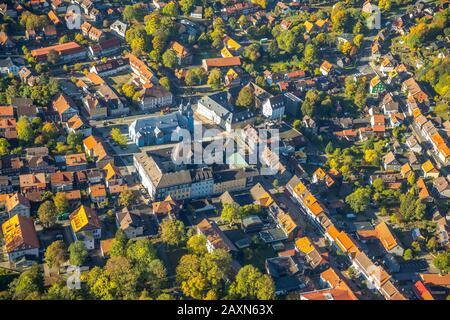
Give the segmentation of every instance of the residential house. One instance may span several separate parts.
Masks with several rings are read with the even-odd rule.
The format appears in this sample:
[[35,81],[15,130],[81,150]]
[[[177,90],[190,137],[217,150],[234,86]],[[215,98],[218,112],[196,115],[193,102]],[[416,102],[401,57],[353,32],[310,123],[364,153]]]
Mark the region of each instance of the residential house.
[[17,127],[16,121],[14,118],[6,119],[2,118],[1,120],[0,118],[0,137],[5,138],[9,141],[11,141],[18,138],[16,127]]
[[241,61],[239,57],[226,57],[224,58],[214,58],[204,59],[202,60],[202,64],[203,68],[207,71],[209,71],[214,68],[220,68],[218,69],[239,66],[241,65]]
[[83,135],[84,136],[88,136],[92,134],[92,128],[87,121],[86,121],[77,114],[73,116],[66,122],[66,126],[68,133],[72,133],[76,134],[79,133]]
[[109,188],[110,186],[123,184],[124,180],[124,179],[118,167],[111,163],[107,163],[103,169],[104,175],[104,179],[107,187]]
[[13,262],[22,257],[37,259],[39,256],[39,249],[40,247],[39,242],[35,228],[33,219],[17,214],[2,224],[2,232],[5,244],[5,252],[10,262]]
[[265,117],[273,120],[277,119],[281,120],[284,115],[285,111],[285,100],[284,95],[278,95],[268,99],[263,103],[262,108],[262,112]]
[[173,41],[170,45],[169,47],[174,51],[178,59],[178,64],[181,65],[188,65],[192,64],[193,55],[190,52],[187,48],[178,42],[177,41]]
[[128,26],[127,24],[119,20],[117,20],[111,24],[110,29],[117,35],[122,39],[125,39],[125,37]]
[[403,92],[407,93],[408,97],[414,97],[415,100],[420,103],[427,103],[428,101],[428,96],[421,88],[415,80],[415,79],[411,77],[403,82],[401,88]]
[[100,39],[97,44],[92,44],[94,45],[89,46],[88,51],[89,56],[96,60],[97,59],[101,57],[104,57],[116,54],[120,49],[120,41],[116,38],[112,37],[114,38],[104,39]]
[[163,87],[159,85],[151,85],[143,89],[139,98],[139,107],[143,110],[153,110],[164,107],[172,106],[173,102],[173,94],[169,91]]
[[180,170],[176,171],[164,170],[163,166],[157,162],[156,158],[145,153],[140,153],[133,156],[134,165],[139,176],[142,184],[147,190],[152,199],[159,201],[165,199],[169,194],[175,200],[180,200],[189,198],[191,189],[191,173],[187,170]]
[[45,191],[47,187],[47,182],[46,178],[45,173],[36,173],[34,174],[24,174],[19,176],[19,183],[21,192],[24,194],[30,193],[36,191]]
[[8,57],[4,59],[0,59],[0,74],[8,76],[9,75],[17,76],[19,72],[20,68],[10,57]]
[[154,84],[158,83],[158,79],[155,75],[145,63],[145,62],[141,60],[133,54],[129,53],[124,57],[129,59],[130,66],[133,72],[135,73],[139,80],[143,85],[148,84],[146,85]]
[[196,112],[200,115],[212,121],[220,126],[228,132],[235,129],[243,126],[249,123],[253,123],[255,119],[253,113],[247,109],[240,109],[234,106],[233,98],[229,92],[222,92],[202,97],[198,102],[198,104]]
[[53,100],[52,105],[54,110],[58,112],[60,119],[61,122],[66,122],[75,115],[76,115],[80,114],[75,104],[71,98],[65,94],[64,93],[60,93],[57,98]]
[[229,239],[218,226],[214,220],[203,219],[197,226],[197,233],[205,236],[206,240],[206,245],[208,252],[212,252],[217,249],[222,249],[233,254],[237,253],[237,249],[233,243]]
[[320,69],[321,73],[325,76],[329,75],[333,70],[333,65],[329,62],[326,60],[324,60],[320,67]]
[[94,209],[82,205],[71,213],[69,217],[73,235],[76,241],[82,241],[85,245],[88,250],[93,250],[95,247],[95,241],[101,239],[101,224],[99,219]]
[[28,98],[18,97],[14,97],[12,98],[11,99],[11,104],[13,107],[15,111],[16,117],[17,119],[21,117],[21,116],[25,116],[31,118],[36,117],[38,113],[38,109],[37,108],[34,104],[32,99]]
[[69,154],[65,156],[65,168],[66,170],[71,172],[75,172],[88,169],[87,168],[87,162],[86,155],[83,153],[79,153],[75,154]]
[[384,84],[379,77],[380,76],[376,76],[370,80],[370,94],[375,95],[376,95],[384,91],[385,91],[385,86]]
[[107,117],[107,106],[106,102],[102,99],[101,99],[96,95],[91,93],[83,97],[82,101],[84,108],[90,119],[95,120],[103,119]]
[[7,196],[5,206],[10,218],[14,216],[15,215],[25,216],[26,217],[30,217],[30,212],[31,206],[29,200],[21,194],[19,193],[15,193]]
[[406,144],[412,152],[419,153],[419,155],[422,151],[422,148],[420,144],[414,136],[413,134],[406,139]]
[[71,190],[73,189],[74,180],[74,176],[73,172],[67,171],[62,171],[64,172],[59,171],[59,172],[52,173],[50,176],[50,181],[52,192],[54,193]]
[[15,48],[15,44],[9,37],[6,32],[2,31],[0,33],[0,48],[2,51],[6,51],[9,52]]
[[423,163],[421,169],[422,169],[422,173],[424,177],[425,178],[429,178],[429,177],[434,179],[438,178],[440,174],[439,171],[434,165],[431,161],[432,160],[427,160],[427,161]]
[[386,222],[381,222],[372,230],[358,230],[358,236],[362,239],[366,239],[375,238],[379,240],[387,253],[394,254],[398,256],[403,256],[404,249],[403,249],[398,240],[389,227]]
[[383,166],[386,171],[400,171],[401,169],[401,164],[394,153],[391,151],[384,156],[383,161]]
[[133,239],[142,236],[144,233],[144,221],[142,217],[142,213],[136,210],[131,210],[126,207],[121,210],[116,212],[116,226],[124,232],[128,239]]
[[47,61],[47,57],[50,52],[54,51],[59,54],[59,58],[58,63],[67,63],[75,61],[82,59],[86,57],[86,53],[85,49],[75,42],[71,41],[73,42],[68,42],[63,44],[59,44],[37,49],[31,51],[32,56],[39,62]]
[[165,199],[161,201],[157,201],[152,203],[152,212],[156,217],[158,221],[161,221],[166,218],[176,218],[178,213],[179,212],[181,207],[179,203],[172,199],[172,198],[169,194]]
[[433,181],[433,185],[436,191],[442,199],[443,198],[450,198],[450,185],[448,179],[445,177],[438,177]]
[[97,205],[99,205],[106,200],[107,196],[106,188],[104,184],[97,184],[93,185],[90,185],[88,189],[90,197],[92,202],[97,203]]

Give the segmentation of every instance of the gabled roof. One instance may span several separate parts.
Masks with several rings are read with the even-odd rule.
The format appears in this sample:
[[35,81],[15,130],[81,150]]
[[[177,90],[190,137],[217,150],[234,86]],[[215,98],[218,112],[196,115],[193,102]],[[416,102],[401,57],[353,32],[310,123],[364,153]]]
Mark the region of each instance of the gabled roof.
[[108,181],[113,178],[120,177],[121,175],[120,171],[117,167],[110,163],[109,163],[105,165],[103,169],[104,170],[106,171],[105,180]]
[[377,236],[378,238],[381,242],[384,248],[388,251],[392,250],[393,249],[398,245],[397,241],[395,237],[390,230],[387,224],[384,221],[375,226],[375,230],[377,231]]
[[2,230],[4,237],[5,242],[6,252],[10,253],[18,251],[30,249],[39,248],[39,242],[36,231],[34,225],[34,221],[30,218],[19,215],[14,215],[14,216],[2,224]]
[[83,205],[76,209],[70,216],[70,221],[73,231],[76,233],[81,231],[99,229],[100,227],[100,221],[97,215],[94,210]]
[[160,214],[165,215],[165,214],[174,213],[178,208],[178,204],[174,201],[170,195],[168,195],[165,199],[165,200],[159,202],[155,202],[152,204],[153,208],[153,214],[157,214],[156,215]]
[[57,99],[52,102],[53,108],[61,115],[66,111],[71,108],[75,108],[75,104],[73,102],[69,97],[62,93],[57,97]]
[[12,195],[8,195],[6,199],[6,208],[8,212],[12,211],[17,205],[21,205],[31,208],[29,200],[19,193],[16,193]]
[[419,275],[425,284],[428,284],[438,286],[446,286],[446,287],[450,286],[450,274],[443,274],[445,275],[430,273],[420,273]]

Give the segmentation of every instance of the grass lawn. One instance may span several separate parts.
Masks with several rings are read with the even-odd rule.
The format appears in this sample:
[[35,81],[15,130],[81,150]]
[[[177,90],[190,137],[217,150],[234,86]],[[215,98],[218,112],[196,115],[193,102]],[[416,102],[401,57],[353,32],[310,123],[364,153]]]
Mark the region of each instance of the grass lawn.
[[121,87],[125,84],[131,79],[132,75],[129,73],[119,73],[108,78],[111,84],[117,91],[121,90]]
[[19,274],[8,270],[6,269],[0,268],[0,291],[3,291],[8,289],[8,285],[16,278],[20,275]]
[[253,245],[250,247],[243,250],[243,256],[240,260],[240,262],[243,266],[249,264],[253,265],[262,271],[266,270],[265,269],[265,259],[277,256],[276,252],[274,251],[272,247],[268,245],[261,244],[259,245]]
[[165,250],[164,251],[163,246],[160,246],[158,252],[166,267],[168,276],[172,276],[176,274],[176,268],[181,257],[188,253],[187,249],[185,248],[169,248]]

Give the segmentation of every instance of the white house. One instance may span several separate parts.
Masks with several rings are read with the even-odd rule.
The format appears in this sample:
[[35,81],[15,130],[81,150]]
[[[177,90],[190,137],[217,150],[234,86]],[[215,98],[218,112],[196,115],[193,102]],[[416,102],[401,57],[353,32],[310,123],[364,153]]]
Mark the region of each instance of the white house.
[[126,33],[128,26],[127,24],[119,20],[117,20],[112,24],[111,24],[110,28],[114,33],[120,37],[120,38],[125,39]]
[[278,95],[268,99],[263,103],[262,108],[262,112],[264,116],[270,119],[280,119],[284,116],[285,108],[284,96],[282,95]]

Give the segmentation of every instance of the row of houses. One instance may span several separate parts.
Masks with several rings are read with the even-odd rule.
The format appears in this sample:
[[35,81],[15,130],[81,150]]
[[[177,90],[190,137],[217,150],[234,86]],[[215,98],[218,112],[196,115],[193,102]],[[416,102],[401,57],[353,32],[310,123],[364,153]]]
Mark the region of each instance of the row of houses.
[[329,214],[326,207],[312,194],[305,185],[298,177],[294,176],[287,185],[287,190],[295,201],[299,203],[306,216],[315,224],[325,237],[347,256],[350,260],[356,271],[364,277],[371,286],[380,292],[386,300],[404,300],[405,298],[396,287],[389,274],[380,266],[375,264],[360,248],[356,241],[344,231],[340,231],[329,218]]

